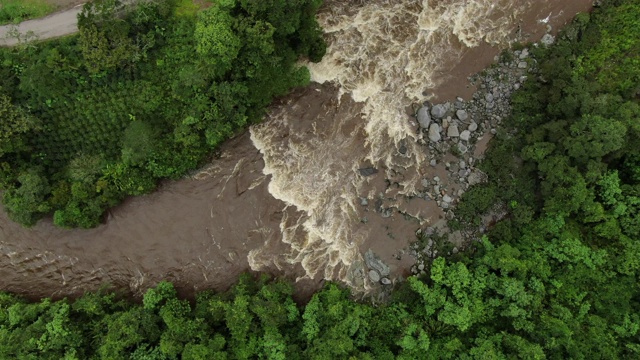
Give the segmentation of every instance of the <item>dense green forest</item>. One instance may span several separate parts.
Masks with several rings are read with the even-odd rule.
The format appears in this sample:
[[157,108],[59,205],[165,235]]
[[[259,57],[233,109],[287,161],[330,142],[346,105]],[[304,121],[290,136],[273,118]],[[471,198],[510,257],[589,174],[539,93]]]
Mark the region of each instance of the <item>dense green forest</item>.
[[286,94],[291,88],[308,84],[308,69],[295,65],[303,57],[317,62],[326,52],[321,31],[314,16],[322,0],[237,0],[215,1],[199,12],[191,0],[144,1],[135,6],[124,6],[119,0],[99,0],[86,4],[79,18],[79,35],[58,40],[0,49],[0,188],[4,190],[3,203],[11,218],[25,225],[32,225],[45,215],[53,212],[55,225],[66,227],[92,227],[98,224],[105,209],[118,203],[127,196],[148,193],[154,189],[159,179],[180,177],[206,160],[216,146],[242,128],[261,119],[265,108],[274,97]]
[[[510,210],[507,218],[495,225],[476,247],[449,257],[435,259],[423,278],[412,277],[396,290],[388,303],[376,306],[351,300],[347,291],[331,283],[304,305],[298,305],[291,299],[292,287],[286,283],[245,277],[227,293],[202,292],[191,302],[179,299],[171,284],[162,283],[145,294],[141,305],[108,293],[88,294],[77,300],[27,302],[8,294],[0,295],[0,359],[14,359],[382,359],[640,359],[640,103],[640,0],[613,0],[578,18],[561,33],[555,46],[535,50],[540,67],[514,99],[514,113],[495,140],[482,165],[491,182],[473,187],[456,211],[464,226],[473,226],[478,215],[500,202]],[[16,119],[24,119],[25,129],[33,128],[22,108],[10,108]]]

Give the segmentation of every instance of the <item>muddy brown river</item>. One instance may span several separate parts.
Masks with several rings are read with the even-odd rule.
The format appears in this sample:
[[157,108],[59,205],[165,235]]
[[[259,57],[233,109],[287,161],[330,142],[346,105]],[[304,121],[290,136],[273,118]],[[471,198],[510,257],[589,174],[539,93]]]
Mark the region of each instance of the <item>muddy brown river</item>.
[[[443,168],[425,166],[428,148],[419,144],[422,136],[407,111],[411,104],[429,100],[448,100],[457,96],[468,97],[473,91],[466,78],[490,64],[499,51],[513,41],[537,41],[546,31],[554,32],[578,12],[590,10],[592,0],[547,0],[339,1],[326,1],[318,16],[330,48],[323,62],[309,66],[315,83],[275,102],[264,121],[220,147],[220,157],[187,179],[163,183],[154,194],[130,199],[107,213],[104,224],[92,230],[65,230],[54,227],[49,218],[26,230],[0,214],[0,289],[35,298],[45,296],[75,296],[106,284],[139,295],[162,279],[172,280],[186,296],[202,289],[226,290],[244,270],[264,271],[296,281],[299,294],[310,294],[328,280],[341,281],[355,290],[365,292],[373,286],[362,273],[363,254],[370,248],[391,268],[391,280],[408,275],[413,259],[405,252],[417,229],[441,219],[444,214],[433,202],[410,198],[421,178],[446,174]],[[359,169],[373,167],[378,173],[365,177]]]

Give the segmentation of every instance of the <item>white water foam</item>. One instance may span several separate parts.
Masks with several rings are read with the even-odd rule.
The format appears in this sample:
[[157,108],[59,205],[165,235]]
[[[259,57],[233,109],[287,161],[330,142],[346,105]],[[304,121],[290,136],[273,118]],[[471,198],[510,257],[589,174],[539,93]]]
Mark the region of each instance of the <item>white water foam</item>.
[[[276,198],[286,202],[281,229],[283,241],[291,246],[291,253],[285,255],[287,263],[301,263],[310,279],[320,272],[325,279],[339,279],[345,281],[351,265],[362,260],[358,246],[367,234],[354,232],[354,224],[359,221],[356,204],[366,182],[356,171],[363,162],[369,162],[386,170],[401,168],[413,175],[404,177],[401,193],[410,194],[421,177],[420,169],[425,159],[424,149],[415,142],[422,137],[405,112],[409,105],[426,100],[423,90],[435,87],[446,79],[447,67],[462,57],[467,50],[484,43],[506,44],[528,2],[523,1],[503,0],[398,1],[372,0],[359,5],[344,0],[327,2],[318,16],[329,46],[322,63],[308,64],[314,83],[330,82],[339,87],[338,99],[327,105],[327,113],[320,113],[311,129],[296,129],[297,119],[289,118],[286,106],[271,114],[266,122],[251,129],[251,140],[264,156],[264,173],[271,176],[269,191]],[[326,115],[340,106],[340,99],[343,94],[362,104],[361,114],[345,113]],[[264,264],[278,262],[261,255],[268,249],[257,249],[250,254],[249,259],[253,270],[260,270]],[[398,164],[397,149],[401,143],[407,146],[408,161]],[[295,219],[290,218],[292,208],[304,214]]]

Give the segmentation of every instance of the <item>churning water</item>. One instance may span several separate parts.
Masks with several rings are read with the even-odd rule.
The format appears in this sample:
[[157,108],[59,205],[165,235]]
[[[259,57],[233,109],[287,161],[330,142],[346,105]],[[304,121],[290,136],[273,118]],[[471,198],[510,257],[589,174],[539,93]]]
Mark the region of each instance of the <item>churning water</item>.
[[[424,167],[429,149],[422,144],[422,136],[410,115],[410,105],[431,99],[470,94],[465,77],[488,65],[500,48],[515,40],[536,40],[551,26],[562,24],[576,13],[590,8],[591,0],[444,0],[440,1],[394,0],[343,1],[327,0],[318,16],[330,48],[320,64],[308,64],[314,84],[274,103],[265,121],[221,147],[221,157],[192,178],[164,184],[155,194],[133,199],[110,211],[105,224],[93,230],[64,230],[54,228],[48,219],[27,231],[0,215],[0,288],[32,296],[68,296],[95,289],[106,282],[139,293],[164,278],[174,281],[186,294],[204,288],[224,289],[236,280],[239,273],[248,269],[267,271],[300,280],[303,288],[314,290],[322,279],[341,280],[359,290],[368,288],[362,270],[362,253],[371,248],[391,267],[392,275],[404,274],[412,263],[409,256],[401,256],[417,227],[443,217],[441,209],[410,197],[422,177],[445,174],[444,169]],[[377,173],[366,176],[359,169],[377,169]]]

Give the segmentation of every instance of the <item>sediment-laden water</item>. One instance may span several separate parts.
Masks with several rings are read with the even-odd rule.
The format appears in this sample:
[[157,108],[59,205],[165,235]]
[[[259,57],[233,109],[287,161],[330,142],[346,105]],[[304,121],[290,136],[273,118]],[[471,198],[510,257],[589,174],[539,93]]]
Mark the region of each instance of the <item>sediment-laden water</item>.
[[429,149],[421,145],[422,135],[410,116],[412,104],[431,99],[448,99],[471,94],[466,77],[488,65],[501,48],[513,41],[533,41],[572,18],[575,13],[589,9],[591,0],[561,1],[452,0],[444,1],[344,1],[328,0],[318,15],[330,47],[322,63],[309,65],[315,83],[276,102],[264,122],[222,146],[221,157],[189,179],[164,183],[156,193],[130,200],[109,212],[104,225],[92,230],[64,230],[53,227],[49,218],[31,229],[23,229],[0,214],[0,288],[31,296],[72,296],[107,283],[139,293],[162,279],[172,280],[186,293],[205,288],[224,289],[236,280],[239,273],[253,268],[297,280],[301,290],[314,291],[325,279],[340,280],[361,291],[371,286],[362,271],[363,253],[371,248],[391,269],[391,278],[406,274],[413,261],[404,251],[417,228],[442,218],[442,210],[421,199],[410,198],[421,178],[446,175],[444,168],[424,166]]

